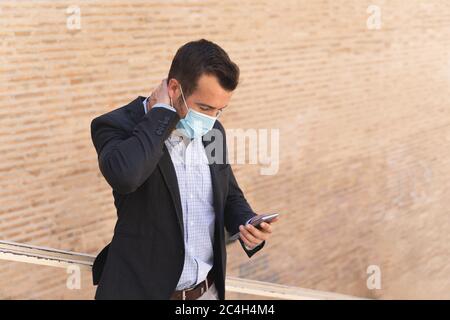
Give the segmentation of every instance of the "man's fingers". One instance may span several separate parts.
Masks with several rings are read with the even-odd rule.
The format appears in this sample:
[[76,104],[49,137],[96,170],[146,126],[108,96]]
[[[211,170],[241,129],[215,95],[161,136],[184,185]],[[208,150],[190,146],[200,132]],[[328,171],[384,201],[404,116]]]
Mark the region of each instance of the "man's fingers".
[[249,246],[252,246],[257,244],[257,240],[252,236],[251,235],[243,226],[240,226],[240,231],[241,237],[242,237],[246,240],[247,240]]
[[277,222],[278,222],[279,218],[275,218],[269,222],[263,222],[262,221],[261,226],[266,232],[271,233],[273,232],[273,227],[272,225]]
[[161,85],[161,89],[164,95],[168,95],[166,96],[169,97],[168,90],[167,81],[166,77],[164,80],[163,78]]
[[254,242],[250,240],[247,236],[242,233],[240,233],[240,237],[248,247],[252,248],[258,245],[261,242]]
[[251,235],[260,240],[260,241],[269,239],[268,238],[268,234],[265,230],[261,230],[257,228],[250,224],[246,225],[247,230],[251,233]]
[[[241,226],[240,225],[240,230],[243,235],[250,241],[255,245],[259,244],[263,239],[261,239],[261,240],[256,237],[248,230],[245,227]],[[258,231],[260,232],[259,229]]]
[[245,235],[249,240],[256,244],[257,244],[262,240],[260,236],[261,236],[261,232],[251,225],[249,224],[245,226],[244,231],[246,232]]
[[257,228],[250,224],[244,225],[239,226],[240,233],[240,237],[248,247],[252,247],[258,245],[269,238],[273,231],[273,227],[271,224],[278,221],[278,217],[269,222],[262,222],[258,228]]
[[167,79],[166,78],[162,80],[161,85],[162,88],[165,89],[167,88]]
[[253,248],[254,246],[254,244],[249,241],[242,233],[240,233],[240,237],[244,242],[247,247]]
[[166,79],[163,79],[159,84],[157,88],[152,92],[153,100],[154,103],[162,103],[169,104],[170,102],[168,91],[167,83]]
[[261,226],[265,232],[270,233],[272,233],[272,226],[268,223],[265,222],[261,223]]

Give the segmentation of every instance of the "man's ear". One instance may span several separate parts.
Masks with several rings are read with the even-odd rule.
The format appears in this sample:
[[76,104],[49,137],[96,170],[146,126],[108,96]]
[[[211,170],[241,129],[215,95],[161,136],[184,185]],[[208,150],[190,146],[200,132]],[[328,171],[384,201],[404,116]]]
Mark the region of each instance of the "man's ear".
[[179,82],[174,78],[170,78],[172,79],[168,79],[167,87],[168,93],[169,96],[172,101],[172,103],[176,101],[177,101],[178,96],[181,95],[179,88]]

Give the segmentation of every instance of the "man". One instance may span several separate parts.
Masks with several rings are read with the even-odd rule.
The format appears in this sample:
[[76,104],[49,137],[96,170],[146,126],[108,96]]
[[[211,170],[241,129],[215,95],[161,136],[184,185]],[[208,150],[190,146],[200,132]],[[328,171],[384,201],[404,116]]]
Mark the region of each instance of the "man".
[[[148,98],[139,97],[127,105],[95,118],[90,125],[93,143],[97,152],[100,170],[112,189],[118,216],[112,240],[98,255],[93,266],[93,283],[98,286],[95,299],[225,299],[226,254],[224,228],[231,234],[239,234],[239,241],[249,258],[260,250],[272,232],[271,224],[263,223],[260,230],[246,223],[256,215],[247,202],[235,178],[231,166],[227,163],[225,132],[217,117],[225,109],[238,82],[239,68],[218,45],[203,39],[185,44],[179,49],[174,58],[168,75]],[[207,152],[212,145],[216,151],[212,162],[212,152]],[[216,132],[215,139],[207,136],[212,132]]]

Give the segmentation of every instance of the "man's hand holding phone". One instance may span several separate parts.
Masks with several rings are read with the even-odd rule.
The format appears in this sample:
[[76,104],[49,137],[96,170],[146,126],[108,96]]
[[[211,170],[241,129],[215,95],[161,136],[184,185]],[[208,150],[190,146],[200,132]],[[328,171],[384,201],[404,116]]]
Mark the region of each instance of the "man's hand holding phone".
[[[263,215],[259,215],[250,220],[245,226],[241,225],[239,227],[239,236],[247,247],[250,249],[252,249],[259,245],[264,241],[270,238],[270,237],[273,232],[273,224],[277,222],[279,218],[277,214],[265,214]],[[252,221],[256,221],[253,225]]]

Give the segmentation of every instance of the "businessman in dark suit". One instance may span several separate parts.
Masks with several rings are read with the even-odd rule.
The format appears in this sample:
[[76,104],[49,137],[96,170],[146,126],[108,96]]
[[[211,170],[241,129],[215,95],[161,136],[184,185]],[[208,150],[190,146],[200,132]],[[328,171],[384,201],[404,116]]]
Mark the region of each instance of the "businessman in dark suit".
[[98,284],[95,299],[225,299],[226,256],[225,239],[225,229],[231,234],[239,233],[239,241],[249,258],[262,248],[273,231],[273,223],[263,223],[259,229],[247,224],[248,220],[256,215],[246,200],[234,176],[232,169],[227,160],[225,130],[217,118],[227,105],[238,83],[239,69],[229,58],[224,50],[212,42],[202,39],[187,43],[178,50],[174,58],[168,75],[148,98],[139,96],[129,104],[95,118],[91,124],[92,140],[98,155],[99,168],[107,182],[111,186],[118,217],[112,240],[96,257],[93,267],[93,283]]

